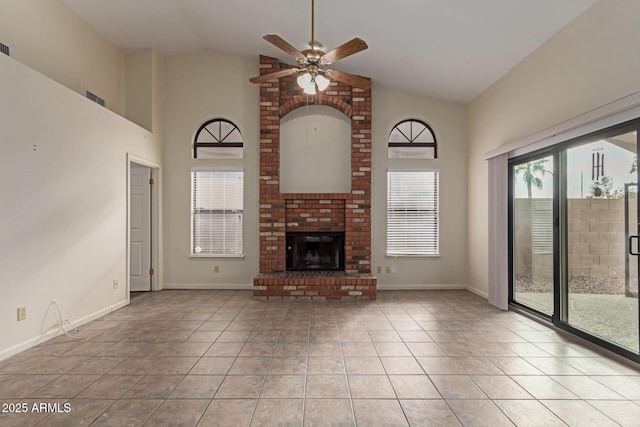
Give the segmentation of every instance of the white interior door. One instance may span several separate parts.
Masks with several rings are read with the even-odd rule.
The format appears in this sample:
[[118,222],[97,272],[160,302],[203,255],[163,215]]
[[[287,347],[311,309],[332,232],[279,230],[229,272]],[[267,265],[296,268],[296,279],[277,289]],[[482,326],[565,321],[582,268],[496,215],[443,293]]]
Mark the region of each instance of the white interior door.
[[150,273],[151,265],[151,168],[131,163],[130,172],[130,261],[130,291],[150,291],[152,277]]

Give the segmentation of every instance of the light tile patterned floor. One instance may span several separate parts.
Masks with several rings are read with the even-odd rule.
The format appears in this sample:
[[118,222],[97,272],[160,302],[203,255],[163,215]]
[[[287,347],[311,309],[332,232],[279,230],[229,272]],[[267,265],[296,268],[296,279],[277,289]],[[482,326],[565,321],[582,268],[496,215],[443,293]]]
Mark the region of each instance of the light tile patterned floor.
[[[131,305],[79,328],[86,338],[77,341],[62,335],[0,363],[1,426],[136,426],[376,426],[463,425],[467,426],[618,425],[637,426],[640,419],[640,370],[635,366],[606,356],[517,313],[499,311],[467,291],[441,291],[379,292],[377,301],[352,300],[338,302],[253,300],[250,291],[165,291],[135,296]],[[60,413],[50,413],[57,406],[41,407],[42,403],[59,404]],[[27,408],[27,412],[15,413],[16,408]]]

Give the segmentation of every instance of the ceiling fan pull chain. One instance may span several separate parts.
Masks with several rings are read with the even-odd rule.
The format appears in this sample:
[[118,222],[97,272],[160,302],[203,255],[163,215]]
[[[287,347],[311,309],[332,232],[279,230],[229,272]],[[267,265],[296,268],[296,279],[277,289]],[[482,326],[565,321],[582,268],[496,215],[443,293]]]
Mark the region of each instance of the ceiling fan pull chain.
[[307,111],[306,118],[306,144],[305,153],[309,153],[310,152],[309,131],[309,99],[310,95],[306,94],[306,113]]

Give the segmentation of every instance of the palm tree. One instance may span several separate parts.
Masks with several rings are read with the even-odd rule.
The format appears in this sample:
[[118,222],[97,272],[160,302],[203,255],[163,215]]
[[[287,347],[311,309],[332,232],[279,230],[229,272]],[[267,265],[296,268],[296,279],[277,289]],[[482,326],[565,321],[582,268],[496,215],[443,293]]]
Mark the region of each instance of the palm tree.
[[543,187],[543,180],[539,177],[544,177],[548,173],[553,173],[546,169],[546,164],[550,159],[543,158],[541,159],[529,162],[515,166],[514,171],[514,177],[516,180],[518,175],[521,175],[527,186],[528,198],[532,199],[532,187],[534,186],[540,191]]

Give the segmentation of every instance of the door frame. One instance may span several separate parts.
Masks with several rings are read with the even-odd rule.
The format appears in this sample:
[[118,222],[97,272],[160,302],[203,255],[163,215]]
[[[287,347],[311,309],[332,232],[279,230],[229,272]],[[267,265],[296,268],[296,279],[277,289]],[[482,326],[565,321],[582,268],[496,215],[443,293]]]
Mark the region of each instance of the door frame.
[[131,164],[133,163],[150,168],[151,178],[155,181],[151,188],[151,240],[150,244],[151,256],[151,265],[154,270],[154,273],[151,278],[151,291],[157,291],[162,290],[163,286],[161,259],[162,238],[161,198],[161,168],[159,164],[127,152],[126,177],[126,204],[127,208],[126,219],[126,292],[127,302],[130,303],[130,246],[131,238],[130,234],[131,208],[130,204]]

